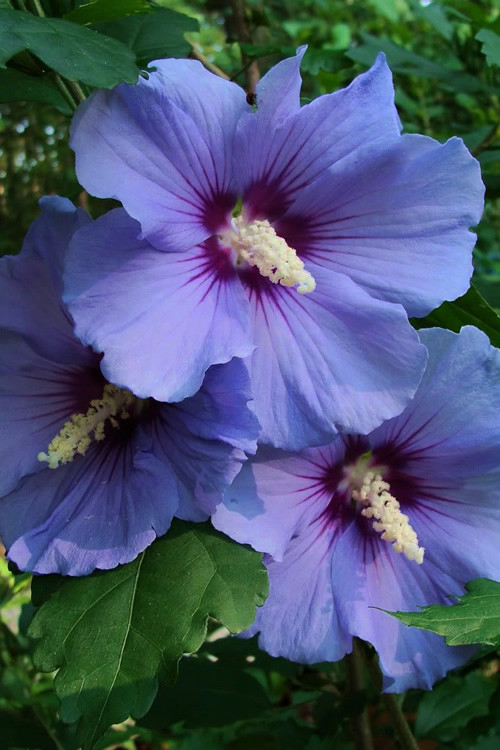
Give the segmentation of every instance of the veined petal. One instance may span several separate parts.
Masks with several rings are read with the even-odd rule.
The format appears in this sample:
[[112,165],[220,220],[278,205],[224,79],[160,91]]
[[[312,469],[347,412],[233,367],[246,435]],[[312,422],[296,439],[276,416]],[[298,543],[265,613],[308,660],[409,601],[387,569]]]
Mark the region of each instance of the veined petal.
[[0,261],[0,337],[2,337],[3,363],[9,362],[8,369],[14,367],[12,358],[16,356],[13,333],[25,338],[38,356],[71,365],[85,364],[94,359],[93,355],[86,352],[74,338],[72,323],[60,299],[62,288],[61,271],[70,238],[78,228],[90,222],[90,217],[83,211],[74,207],[69,200],[55,196],[44,197],[39,203],[43,214],[31,226],[26,236],[21,253],[16,256],[5,256]]
[[[251,218],[258,216],[272,220],[280,216],[305,187],[318,178],[333,164],[337,164],[368,142],[397,138],[401,127],[394,105],[394,92],[391,75],[384,56],[380,55],[372,68],[358,77],[345,89],[320,97],[297,111],[295,93],[298,77],[293,62],[286,61],[285,98],[283,104],[275,110],[267,105],[267,93],[274,93],[274,87],[263,78],[263,107],[256,112],[243,114],[238,124],[235,145],[235,172],[239,177],[239,192],[243,194],[245,209]],[[269,75],[276,79],[281,71],[275,68]],[[289,106],[289,117],[284,117],[284,108]],[[282,97],[274,94],[275,101]],[[256,100],[259,104],[259,88]]]
[[137,86],[122,84],[112,91],[96,91],[78,110],[72,124],[71,143],[76,155],[76,170],[80,181],[89,192],[100,197],[113,197],[121,201],[129,214],[140,222],[144,237],[159,249],[183,251],[199,244],[225,223],[236,200],[236,195],[231,162],[236,124],[241,114],[248,108],[242,88],[209,72],[199,62],[190,60],[163,60],[150,63],[158,69],[150,73],[147,81],[140,77]]
[[401,412],[415,392],[425,367],[426,353],[400,306],[376,300],[345,276],[318,266],[315,292],[307,296],[291,295],[289,290],[275,287],[272,295],[263,294],[252,298],[256,349],[250,361],[256,413],[262,427],[261,441],[285,449],[296,450],[309,445],[327,444],[339,431],[366,433],[386,419]]
[[177,508],[176,480],[172,472],[149,452],[141,451],[134,440],[126,441],[120,434],[90,447],[86,455],[54,470],[45,470],[42,481],[40,476],[31,476],[24,479],[13,492],[0,500],[0,525],[3,539],[8,549],[8,557],[22,569],[44,574],[56,572],[65,575],[86,575],[96,568],[109,569],[132,560],[153,541],[156,536],[165,533]]
[[315,662],[340,660],[352,647],[352,635],[340,625],[335,607],[329,554],[330,538],[328,534],[318,533],[318,529],[313,526],[304,530],[302,534],[292,541],[283,562],[275,562],[266,558],[270,585],[270,593],[262,608],[258,608],[256,619],[247,635],[260,632],[259,646],[273,656],[281,656],[297,662],[310,664]]
[[[2,357],[0,364],[0,496],[10,492],[24,475],[40,471],[46,467],[37,458],[39,452],[45,451],[64,423],[75,413],[86,412],[92,399],[101,397],[104,382],[99,372],[99,357],[80,345],[71,345],[67,354],[74,354],[75,364],[60,363],[44,358],[30,345],[31,341],[19,335],[0,330],[0,339],[2,346]],[[43,331],[38,331],[39,339],[43,341]],[[24,289],[23,299],[27,295]]]
[[275,229],[311,264],[312,275],[317,263],[346,274],[376,298],[402,303],[409,315],[423,316],[446,300],[454,299],[467,291],[472,271],[472,251],[477,237],[468,229],[478,223],[482,213],[484,192],[479,165],[458,138],[453,138],[443,145],[426,136],[406,135],[388,143],[372,143],[361,148],[349,159],[333,167],[316,182],[303,190]]
[[248,328],[249,305],[239,279],[234,275],[220,275],[202,248],[184,253],[163,253],[137,237],[140,226],[120,208],[107,214],[76,234],[71,244],[68,258],[65,297],[76,324],[76,333],[85,344],[105,353],[101,367],[107,379],[141,397],[152,397],[162,401],[179,401],[194,394],[200,387],[206,370],[212,365],[227,362],[234,356],[245,357],[254,349]]
[[401,416],[381,425],[370,437],[370,442],[376,451],[380,446],[389,445],[405,462],[405,473],[425,481],[430,476],[433,486],[456,487],[476,476],[499,468],[500,425],[496,411],[491,407],[500,401],[500,352],[492,346],[484,333],[471,326],[465,326],[459,334],[439,328],[419,331],[421,339],[429,351],[429,361],[417,394],[409,406]]
[[330,496],[325,490],[322,474],[331,462],[336,463],[342,452],[342,441],[338,441],[330,446],[306,450],[299,454],[290,454],[264,446],[260,447],[257,456],[244,465],[240,473],[225,494],[224,503],[218,506],[212,516],[213,525],[240,543],[249,544],[259,551],[269,553],[274,560],[281,561],[292,540],[310,523],[319,518],[330,500]]
[[416,687],[427,689],[450,670],[464,663],[474,649],[448,647],[442,638],[431,633],[404,626],[380,609],[410,611],[429,604],[450,604],[450,595],[463,593],[462,588],[450,573],[439,569],[427,560],[420,566],[393,551],[391,546],[374,534],[367,537],[353,524],[336,540],[331,553],[331,575],[334,582],[334,603],[341,627],[347,632],[370,642],[377,649],[384,678],[384,689],[388,692],[400,692]]
[[152,451],[163,463],[170,465],[177,481],[179,505],[176,515],[181,518],[194,521],[205,520],[208,514],[222,500],[224,491],[231,483],[246,459],[244,451],[255,452],[260,427],[256,418],[247,403],[250,397],[248,373],[242,359],[233,359],[229,363],[212,367],[208,371],[200,391],[193,396],[177,404],[157,404],[154,419],[143,428],[151,437]]

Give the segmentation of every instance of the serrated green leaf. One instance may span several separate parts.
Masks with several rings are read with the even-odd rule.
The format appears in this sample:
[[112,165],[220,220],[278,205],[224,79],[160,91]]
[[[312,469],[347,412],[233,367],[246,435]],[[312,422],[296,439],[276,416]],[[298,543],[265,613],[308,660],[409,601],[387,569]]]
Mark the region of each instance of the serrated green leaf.
[[255,616],[255,607],[263,603],[267,594],[267,575],[259,554],[230,540],[206,524],[189,524],[177,521],[166,536],[158,540],[133,562],[110,571],[96,573],[86,578],[66,579],[53,576],[34,580],[35,598],[40,601],[47,586],[47,599],[35,615],[29,630],[30,636],[38,640],[34,656],[36,666],[44,672],[60,668],[55,680],[56,691],[61,702],[61,717],[68,722],[79,721],[79,738],[84,748],[90,748],[109,725],[122,721],[130,715],[136,718],[143,716],[149,709],[157,691],[159,675],[166,681],[175,679],[178,661],[183,654],[196,651],[204,641],[209,616],[219,620],[232,632],[239,632],[251,624]]
[[474,325],[488,335],[493,346],[500,347],[500,317],[473,285],[467,293],[453,302],[445,302],[438,308],[424,318],[411,320],[413,326],[417,329],[433,327],[442,327],[457,332],[465,325]]
[[14,55],[24,50],[28,50],[37,56],[45,64],[71,81],[80,81],[90,86],[104,88],[110,88],[121,82],[135,83],[139,73],[133,52],[116,39],[108,38],[92,30],[62,19],[52,18],[41,18],[20,11],[0,9],[0,67],[5,67],[5,63]]
[[142,14],[147,13],[153,10],[146,0],[94,0],[91,2],[85,3],[75,8],[69,13],[65,15],[66,20],[72,21],[79,24],[89,24],[109,21],[115,19],[124,17],[135,14]]
[[35,77],[10,68],[4,70],[0,70],[0,103],[16,101],[31,101],[50,104],[54,106],[64,114],[71,114],[72,110],[53,82],[45,76]]
[[126,17],[111,22],[93,25],[97,30],[120,41],[131,49],[135,54],[139,65],[144,66],[153,60],[165,57],[187,57],[191,49],[190,45],[183,36],[185,32],[199,31],[199,26],[197,20],[186,15],[164,8],[157,9],[152,13]]
[[489,708],[489,701],[496,687],[495,679],[488,679],[478,672],[472,672],[464,678],[450,678],[437,686],[430,692],[424,695],[419,704],[415,727],[415,733],[417,737],[429,737],[446,742],[455,739],[461,730],[474,718],[487,715]]
[[456,598],[459,602],[450,606],[444,605],[433,605],[424,607],[418,612],[392,612],[388,613],[409,626],[431,631],[445,637],[446,643],[451,646],[468,645],[481,643],[491,645],[500,644],[500,583],[487,579],[479,578],[466,584],[467,594]]
[[482,28],[476,35],[475,38],[482,43],[481,50],[486,58],[486,61],[489,66],[494,66],[492,65],[500,66],[500,36],[491,30]]

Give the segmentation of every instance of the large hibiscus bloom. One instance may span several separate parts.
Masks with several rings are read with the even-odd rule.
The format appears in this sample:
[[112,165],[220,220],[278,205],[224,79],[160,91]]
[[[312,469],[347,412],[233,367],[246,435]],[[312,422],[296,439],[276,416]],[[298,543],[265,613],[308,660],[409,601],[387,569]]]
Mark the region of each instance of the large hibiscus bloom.
[[411,687],[428,688],[448,670],[464,662],[471,650],[448,647],[439,636],[404,626],[382,610],[416,610],[420,606],[437,603],[450,604],[450,596],[463,594],[465,582],[477,577],[500,578],[500,420],[498,410],[500,395],[500,353],[477,328],[465,327],[459,335],[439,328],[421,332],[429,351],[429,363],[416,396],[405,411],[367,436],[346,436],[329,445],[290,455],[263,447],[239,475],[213,517],[214,525],[236,539],[267,553],[271,592],[251,632],[260,632],[260,644],[267,652],[301,662],[335,661],[351,650],[353,635],[373,643],[380,657],[385,690],[399,692]]
[[93,94],[77,111],[71,132],[81,184],[94,195],[119,198],[126,210],[109,214],[76,235],[70,256],[66,295],[81,340],[105,354],[102,365],[105,376],[141,396],[176,401],[196,392],[209,365],[248,355],[262,442],[293,449],[328,441],[339,431],[366,433],[403,410],[415,391],[424,369],[425,353],[406,317],[424,315],[441,302],[465,292],[471,273],[471,251],[476,237],[467,229],[479,221],[484,200],[478,165],[458,138],[443,144],[419,135],[401,136],[390,72],[383,56],[347,88],[299,107],[301,51],[272,68],[258,84],[256,111],[247,104],[243,89],[210,73],[194,60],[158,60],[148,79]]
[[135,398],[132,393],[108,383],[100,371],[100,356],[75,339],[71,319],[61,302],[62,266],[68,243],[74,231],[91,220],[64,198],[42,199],[42,216],[29,230],[21,255],[0,260],[0,334],[2,357],[0,364],[0,536],[8,550],[8,557],[22,569],[41,573],[86,574],[97,568],[107,569],[129,561],[169,528],[173,515],[192,521],[207,518],[206,508],[218,501],[245,459],[244,449],[255,452],[259,424],[246,405],[250,395],[249,380],[243,361],[238,359],[209,369],[199,394],[173,405]]

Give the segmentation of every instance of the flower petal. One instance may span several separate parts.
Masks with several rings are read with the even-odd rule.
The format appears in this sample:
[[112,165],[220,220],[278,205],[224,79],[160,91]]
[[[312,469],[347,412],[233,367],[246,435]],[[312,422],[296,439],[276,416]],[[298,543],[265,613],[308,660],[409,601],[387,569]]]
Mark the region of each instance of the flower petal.
[[323,177],[302,191],[286,216],[276,226],[276,231],[310,263],[313,275],[317,263],[347,275],[376,298],[402,303],[409,315],[424,316],[444,301],[454,299],[467,291],[472,270],[472,251],[477,236],[467,230],[478,223],[482,213],[484,192],[479,165],[457,137],[443,145],[425,136],[407,135],[394,141],[371,144],[357,151],[352,158],[332,167]]
[[76,155],[76,170],[80,181],[89,192],[100,197],[114,197],[121,201],[129,214],[141,223],[143,236],[160,249],[184,251],[200,243],[224,223],[236,200],[231,161],[236,124],[241,114],[248,108],[244,91],[236,85],[208,72],[197,60],[156,60],[151,65],[156,67],[147,80],[140,78],[136,86],[122,84],[112,91],[96,91],[76,112],[71,131],[71,143]]
[[[258,216],[272,220],[281,215],[300,192],[333,164],[338,163],[365,143],[399,136],[400,124],[394,105],[394,93],[391,74],[383,55],[379,55],[375,64],[369,71],[357,77],[346,89],[320,97],[297,111],[297,86],[300,81],[296,63],[302,55],[300,51],[298,56],[282,63],[267,74],[261,83],[263,104],[256,112],[244,114],[238,124],[235,145],[235,172],[239,177],[239,191],[244,197],[245,209],[251,218]],[[260,89],[257,88],[257,102],[260,103]],[[283,94],[283,102],[276,106]],[[285,117],[286,108],[290,114]]]
[[224,490],[230,485],[246,458],[244,450],[255,452],[260,427],[255,416],[246,403],[250,397],[248,372],[242,360],[234,359],[227,364],[215,366],[209,369],[199,392],[178,404],[158,404],[153,422],[144,429],[152,436],[152,452],[164,463],[170,466],[177,479],[179,506],[176,515],[186,520],[205,520],[208,514],[222,499]]
[[329,558],[330,537],[326,534],[317,534],[317,528],[310,527],[292,541],[283,562],[265,561],[269,573],[270,593],[262,608],[258,608],[256,619],[247,635],[252,635],[260,631],[259,646],[273,656],[281,656],[296,662],[309,664],[324,661],[337,661],[353,648],[351,635],[340,626],[334,604]]
[[426,353],[400,306],[374,299],[346,277],[318,266],[316,276],[317,288],[309,295],[300,296],[290,289],[274,287],[271,295],[254,298],[254,321],[256,350],[250,361],[256,413],[262,427],[261,441],[286,449],[296,450],[308,445],[327,444],[338,431],[366,433],[386,419],[401,412],[415,392],[425,367]]
[[120,208],[107,214],[76,234],[71,245],[68,261],[65,298],[76,323],[76,333],[83,342],[104,353],[101,370],[109,381],[131,390],[140,397],[152,397],[164,401],[179,401],[194,394],[200,387],[209,365],[227,362],[234,356],[245,357],[254,349],[248,330],[249,306],[237,276],[220,276],[205,251],[199,248],[185,253],[163,253],[137,237],[140,226]]
[[0,527],[3,540],[8,549],[8,558],[16,563],[20,569],[44,574],[86,575],[96,568],[107,569],[132,560],[153,541],[156,536],[165,533],[177,508],[176,480],[172,472],[152,455],[141,450],[134,440],[127,441],[120,435],[91,445],[86,455],[54,470],[46,469],[42,475],[26,477],[10,495],[0,499]]
[[[62,267],[69,242],[75,230],[91,221],[90,217],[83,211],[74,207],[69,200],[55,196],[44,197],[39,203],[43,214],[31,226],[26,236],[21,253],[16,256],[5,256],[0,261],[0,331],[2,336],[18,333],[27,339],[32,347],[41,357],[72,365],[87,361],[90,357],[74,338],[72,323],[60,300],[62,289]],[[13,345],[13,339],[9,338],[10,344]]]
[[[83,347],[71,346],[67,354],[75,353],[75,365],[61,364],[44,358],[20,335],[0,331],[2,354],[0,365],[0,495],[10,492],[24,475],[42,470],[46,465],[37,460],[38,452],[46,452],[49,444],[57,435],[66,421],[75,413],[85,413],[91,400],[102,396],[104,382],[99,373],[99,357]],[[43,339],[44,330],[38,334]]]
[[256,458],[246,463],[225,495],[224,503],[218,506],[212,516],[213,525],[240,543],[249,544],[259,551],[268,553],[276,560],[281,561],[291,542],[306,525],[320,517],[331,496],[325,491],[322,474],[327,466],[337,463],[342,452],[342,441],[338,440],[330,446],[306,450],[299,454],[289,454],[264,446],[260,447]]
[[500,352],[492,346],[484,333],[471,326],[465,326],[459,334],[438,328],[419,331],[421,339],[429,351],[429,361],[420,386],[413,401],[401,416],[380,426],[369,438],[374,449],[389,444],[405,461],[405,473],[423,480],[431,476],[433,486],[458,487],[473,477],[499,468],[500,425],[496,411],[491,407],[500,401]]
[[338,539],[332,549],[331,566],[335,606],[341,627],[347,632],[370,642],[377,649],[384,678],[384,689],[388,692],[402,692],[410,688],[428,689],[450,670],[466,662],[473,652],[471,648],[449,648],[438,635],[405,626],[381,610],[396,611],[412,611],[429,604],[450,604],[450,595],[463,593],[462,588],[450,573],[439,569],[428,560],[419,565],[394,552],[391,545],[375,535],[368,537],[353,523]]

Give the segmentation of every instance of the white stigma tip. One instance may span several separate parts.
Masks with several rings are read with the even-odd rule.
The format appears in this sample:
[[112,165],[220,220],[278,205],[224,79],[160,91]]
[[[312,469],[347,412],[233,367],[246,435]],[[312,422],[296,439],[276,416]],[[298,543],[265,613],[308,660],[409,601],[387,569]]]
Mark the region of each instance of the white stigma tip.
[[394,551],[402,553],[410,560],[422,565],[425,549],[419,546],[417,535],[410,524],[408,516],[401,512],[399,502],[389,493],[390,485],[382,479],[381,475],[369,471],[364,475],[359,489],[352,489],[352,499],[365,505],[361,513],[365,517],[374,519],[373,526],[374,530],[381,533],[381,538],[392,543]]
[[297,255],[294,249],[288,246],[285,240],[276,234],[275,230],[267,220],[256,220],[248,223],[240,216],[233,220],[234,229],[224,234],[220,238],[225,244],[233,248],[237,256],[236,264],[240,265],[245,262],[249,265],[257,267],[260,273],[274,283],[289,287],[297,286],[298,293],[305,294],[312,292],[316,286],[315,278],[304,268],[304,263]]
[[108,420],[113,428],[119,427],[119,421],[115,418],[124,419],[130,417],[129,408],[135,400],[135,396],[128,391],[109,384],[105,385],[101,399],[92,400],[86,414],[77,413],[72,415],[49,445],[47,453],[40,452],[37,457],[39,461],[48,463],[48,468],[55,469],[61,464],[65,464],[72,461],[77,454],[84,455],[93,440],[102,441],[105,437],[105,424]]

